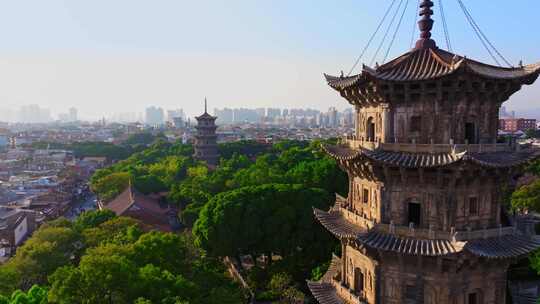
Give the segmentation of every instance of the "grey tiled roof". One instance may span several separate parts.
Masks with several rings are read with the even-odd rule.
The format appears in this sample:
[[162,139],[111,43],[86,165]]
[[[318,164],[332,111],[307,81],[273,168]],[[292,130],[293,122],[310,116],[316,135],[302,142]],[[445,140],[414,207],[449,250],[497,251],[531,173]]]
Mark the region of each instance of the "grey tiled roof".
[[413,153],[393,152],[380,150],[370,151],[365,149],[364,155],[370,159],[376,161],[390,165],[409,168],[418,168],[441,167],[454,163],[462,159],[463,154],[444,153]]
[[307,284],[314,297],[315,297],[320,304],[343,304],[346,302],[338,296],[334,287],[331,282],[334,277],[340,272],[341,266],[341,259],[334,254],[329,268],[321,280],[316,282],[312,281],[308,281]]
[[337,211],[324,212],[318,209],[314,209],[315,216],[327,230],[339,238],[354,239],[364,246],[379,250],[394,252],[402,254],[420,256],[442,256],[459,253],[465,251],[477,256],[488,258],[502,258],[500,259],[519,257],[527,254],[540,247],[540,238],[526,236],[517,231],[510,235],[465,241],[458,241],[446,239],[426,239],[414,237],[410,237],[388,233],[372,229],[368,231],[357,226],[351,223]]
[[465,249],[475,255],[487,258],[512,258],[526,255],[540,247],[540,240],[536,237],[531,238],[523,235],[515,234],[499,237],[469,241],[465,247]]
[[540,149],[527,149],[519,151],[509,152],[496,152],[474,153],[467,152],[457,153],[416,153],[387,151],[380,149],[373,150],[361,149],[354,149],[344,146],[323,145],[323,148],[329,155],[338,160],[348,161],[363,158],[390,166],[409,168],[427,168],[444,167],[462,161],[470,162],[484,167],[497,168],[506,168],[513,167],[525,164],[539,157],[540,157]]
[[323,282],[314,282],[308,281],[307,285],[313,295],[320,304],[345,304],[345,301],[338,296],[334,287],[332,284]]
[[342,90],[368,81],[372,79],[398,82],[409,81],[423,81],[436,79],[453,74],[460,70],[487,78],[492,79],[496,79],[509,80],[513,79],[520,80],[527,84],[531,84],[535,78],[540,72],[540,63],[533,64],[514,68],[505,68],[485,64],[456,55],[440,49],[418,49],[407,53],[383,65],[373,68],[368,67],[364,65],[362,73],[353,76],[341,77],[331,76],[325,74],[326,80],[331,87],[337,90]]
[[327,212],[314,208],[314,214],[318,221],[331,233],[338,238],[359,238],[360,234],[366,232],[366,231],[347,221],[342,217],[341,213],[337,211],[333,211]]
[[371,231],[359,239],[361,243],[369,247],[377,249],[411,255],[432,256],[442,256],[457,253],[463,250],[463,245],[459,243],[446,240],[439,240],[423,239],[399,237],[394,235],[375,231]]

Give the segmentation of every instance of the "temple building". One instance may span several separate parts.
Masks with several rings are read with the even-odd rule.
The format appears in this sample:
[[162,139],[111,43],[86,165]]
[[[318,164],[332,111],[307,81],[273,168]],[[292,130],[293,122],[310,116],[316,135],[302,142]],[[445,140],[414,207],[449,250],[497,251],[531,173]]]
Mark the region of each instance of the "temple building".
[[195,117],[198,123],[196,127],[197,131],[195,136],[194,151],[195,149],[194,157],[198,160],[206,162],[210,167],[216,167],[219,161],[219,155],[217,143],[217,138],[216,131],[217,127],[215,123],[217,117],[208,114],[207,109],[207,101],[205,98],[205,112],[201,116]]
[[349,175],[349,193],[347,198],[337,196],[335,205],[328,211],[315,209],[314,213],[319,222],[341,241],[341,257],[334,256],[330,268],[320,281],[307,283],[315,298],[322,304],[380,304],[416,303],[435,304],[506,304],[507,269],[513,262],[540,247],[540,241],[534,233],[530,220],[508,214],[503,202],[505,189],[511,188],[524,166],[540,155],[538,150],[512,142],[497,142],[500,106],[525,85],[531,85],[540,75],[540,63],[510,68],[489,65],[440,49],[431,37],[433,1],[421,0],[419,21],[421,36],[414,49],[387,63],[373,68],[365,66],[359,75],[337,77],[325,75],[329,85],[356,108],[355,136],[345,138],[337,145],[323,147]]

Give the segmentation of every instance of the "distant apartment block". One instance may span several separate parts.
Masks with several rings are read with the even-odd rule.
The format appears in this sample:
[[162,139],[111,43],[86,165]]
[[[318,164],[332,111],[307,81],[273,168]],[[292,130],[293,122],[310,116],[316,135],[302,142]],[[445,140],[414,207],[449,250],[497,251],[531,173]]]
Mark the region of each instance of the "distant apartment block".
[[501,118],[499,121],[499,129],[500,129],[506,132],[511,132],[524,131],[532,129],[537,130],[536,119],[514,118]]

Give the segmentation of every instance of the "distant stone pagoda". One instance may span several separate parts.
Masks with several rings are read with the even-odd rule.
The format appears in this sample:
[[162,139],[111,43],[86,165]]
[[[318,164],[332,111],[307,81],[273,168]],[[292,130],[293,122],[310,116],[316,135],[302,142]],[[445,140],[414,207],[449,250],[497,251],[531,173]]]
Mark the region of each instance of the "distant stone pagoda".
[[215,123],[217,117],[208,114],[207,109],[207,101],[205,97],[205,112],[201,116],[195,117],[198,123],[196,127],[197,131],[195,138],[194,151],[195,149],[194,157],[199,160],[206,162],[210,166],[216,167],[218,163],[219,159],[219,155],[217,143],[217,138],[216,131],[217,127]]
[[341,257],[335,256],[327,273],[319,282],[308,282],[309,287],[320,304],[359,303],[493,304],[506,303],[507,269],[511,263],[540,247],[540,242],[523,219],[507,215],[503,205],[503,191],[525,164],[539,156],[538,150],[511,143],[497,143],[498,115],[501,104],[525,85],[531,85],[540,75],[540,64],[506,68],[488,65],[439,49],[431,38],[433,1],[421,0],[420,39],[413,50],[384,65],[373,68],[365,66],[360,74],[348,77],[325,76],[329,85],[356,108],[356,135],[335,146],[324,146],[327,151],[349,175],[349,194],[347,198],[338,197],[335,206],[328,211],[314,210],[315,216],[325,228],[342,241]]

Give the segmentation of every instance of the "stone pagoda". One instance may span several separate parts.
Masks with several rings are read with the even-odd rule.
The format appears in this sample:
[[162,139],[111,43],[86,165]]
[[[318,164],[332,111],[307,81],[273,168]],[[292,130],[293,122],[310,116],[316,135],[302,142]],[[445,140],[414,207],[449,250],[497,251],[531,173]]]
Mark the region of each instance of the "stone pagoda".
[[511,142],[501,143],[497,141],[499,107],[523,86],[532,84],[540,74],[540,64],[503,68],[482,63],[440,49],[431,38],[433,1],[423,0],[420,6],[420,38],[411,51],[383,65],[373,68],[365,66],[359,75],[337,77],[326,75],[327,83],[356,108],[355,136],[343,139],[338,145],[323,147],[349,175],[349,193],[347,198],[337,197],[336,204],[328,211],[315,209],[314,213],[319,222],[341,241],[341,257],[335,256],[327,273],[320,281],[307,284],[320,304],[358,303],[493,304],[506,303],[507,270],[510,264],[540,246],[540,242],[529,225],[507,213],[503,203],[504,189],[511,187],[524,165],[540,155],[537,150]]
[[195,138],[194,151],[195,149],[194,157],[198,160],[206,162],[210,167],[214,167],[218,165],[219,159],[219,155],[217,143],[217,138],[216,131],[217,127],[215,123],[217,117],[208,114],[207,109],[207,101],[205,97],[205,112],[201,116],[195,117],[198,123],[196,127],[197,131]]

